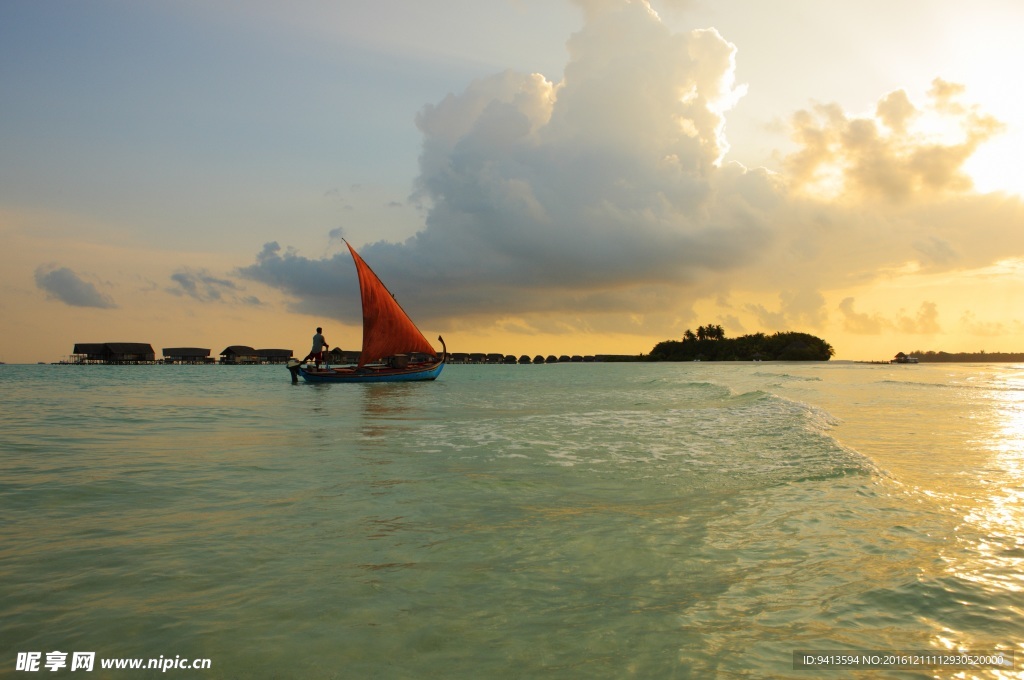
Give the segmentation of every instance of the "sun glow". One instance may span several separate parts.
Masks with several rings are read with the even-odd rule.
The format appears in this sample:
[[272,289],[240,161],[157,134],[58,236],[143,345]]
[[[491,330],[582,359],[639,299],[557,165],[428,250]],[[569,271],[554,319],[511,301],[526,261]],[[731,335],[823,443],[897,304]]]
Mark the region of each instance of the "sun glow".
[[965,169],[974,182],[975,188],[984,193],[999,191],[1024,196],[1024,168],[1021,161],[1024,156],[1024,131],[1009,132],[977,150],[973,156],[966,162]]
[[943,3],[934,16],[942,51],[933,54],[928,67],[949,80],[965,85],[961,103],[976,105],[976,110],[1002,123],[1002,131],[979,146],[965,164],[964,169],[974,182],[976,190],[987,193],[997,191],[1024,195],[1024,171],[1021,164],[1024,152],[1024,93],[1013,83],[1022,53],[1018,27],[1024,18],[1024,4],[1001,0],[986,0],[966,11],[960,3]]

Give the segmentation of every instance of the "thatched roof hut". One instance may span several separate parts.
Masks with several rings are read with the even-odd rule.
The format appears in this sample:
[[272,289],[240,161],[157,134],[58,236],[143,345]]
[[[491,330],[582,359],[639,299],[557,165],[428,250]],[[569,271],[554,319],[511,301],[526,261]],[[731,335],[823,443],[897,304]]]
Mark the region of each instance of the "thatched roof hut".
[[260,363],[261,359],[256,350],[248,346],[236,345],[225,348],[220,354],[220,362],[223,364],[249,364]]
[[358,350],[343,350],[338,347],[333,347],[328,353],[328,357],[331,363],[338,364],[356,364],[359,360],[362,352]]
[[108,343],[75,343],[73,354],[77,363],[135,364],[155,361],[155,352],[150,343],[106,342]]
[[209,348],[179,347],[175,348],[163,348],[162,353],[165,363],[200,364],[209,362],[211,351]]
[[256,352],[257,356],[260,357],[262,363],[275,364],[285,364],[292,356],[292,349],[258,349]]

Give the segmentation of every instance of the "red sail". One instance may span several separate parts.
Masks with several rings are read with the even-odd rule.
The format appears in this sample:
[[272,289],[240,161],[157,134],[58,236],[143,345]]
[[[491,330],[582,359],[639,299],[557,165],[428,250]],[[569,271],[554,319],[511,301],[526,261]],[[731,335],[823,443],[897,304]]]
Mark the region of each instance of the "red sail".
[[377,276],[346,241],[356,266],[359,279],[363,313],[363,343],[359,366],[398,354],[421,353],[436,356],[436,352]]

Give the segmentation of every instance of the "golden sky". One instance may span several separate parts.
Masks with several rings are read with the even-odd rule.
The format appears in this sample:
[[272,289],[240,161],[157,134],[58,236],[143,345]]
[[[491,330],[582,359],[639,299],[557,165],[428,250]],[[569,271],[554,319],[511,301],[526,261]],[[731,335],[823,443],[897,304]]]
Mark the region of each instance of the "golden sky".
[[302,354],[319,324],[332,345],[356,350],[361,339],[355,272],[341,239],[353,242],[429,338],[443,334],[451,351],[546,354],[647,353],[655,343],[708,323],[722,324],[728,336],[795,329],[828,339],[840,359],[887,359],[900,350],[1024,351],[1024,212],[1021,205],[1024,99],[1016,85],[1024,10],[1018,2],[931,0],[845,4],[790,0],[781,3],[492,0],[275,3],[255,0],[243,10],[191,0],[162,4],[59,1],[0,5],[0,211],[1,361],[59,361],[79,342],[150,342],[157,351],[174,346],[288,348]]

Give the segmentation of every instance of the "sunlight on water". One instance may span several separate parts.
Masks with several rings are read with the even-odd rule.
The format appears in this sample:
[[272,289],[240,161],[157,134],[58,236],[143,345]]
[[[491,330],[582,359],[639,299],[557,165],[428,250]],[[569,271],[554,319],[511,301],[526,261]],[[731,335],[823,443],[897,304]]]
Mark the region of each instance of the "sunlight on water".
[[991,568],[975,576],[979,581],[989,586],[1013,592],[1024,592],[1024,379],[1005,380],[993,393],[993,432],[986,442],[981,442],[991,453],[983,481],[988,494],[983,504],[966,516],[964,521],[977,527],[989,538],[979,541],[975,547],[982,560],[991,564]]
[[[812,677],[791,667],[794,649],[1007,649],[1024,641],[1024,451],[1024,372],[1008,367],[911,367],[768,363],[672,365],[452,366],[438,382],[424,385],[292,385],[283,370],[168,367],[105,369],[27,367],[0,371],[0,576],[0,637],[7,652],[69,649],[118,656],[187,655],[215,660],[203,677],[588,677]],[[1004,677],[992,670],[957,674],[909,670],[898,677]]]
[[[963,504],[963,522],[957,529],[957,549],[946,554],[949,572],[959,579],[976,585],[988,594],[990,601],[1001,604],[999,615],[1024,621],[1024,600],[1020,597],[1024,589],[1024,378],[1017,372],[993,376],[985,391],[988,412],[977,418],[978,436],[970,443],[988,455],[972,470],[978,484]],[[973,637],[964,631],[948,629],[939,639],[947,648],[954,646],[953,639],[965,640]],[[1016,646],[1018,655],[1024,654],[1024,641],[1017,641]],[[996,672],[993,677],[1021,677]],[[985,639],[975,634],[974,639]]]
[[[825,406],[838,419],[837,436],[880,466],[893,500],[920,508],[914,523],[923,541],[917,548],[919,559],[916,574],[908,581],[883,590],[881,595],[893,601],[905,600],[921,623],[931,630],[930,647],[941,650],[973,650],[1016,649],[1018,660],[1024,652],[1020,639],[1024,630],[1024,470],[1024,369],[1016,366],[919,365],[912,367],[863,367],[859,370],[839,370],[838,366],[793,371],[827,376],[828,388],[803,382],[775,381],[774,390]],[[956,674],[949,677],[1021,677],[1021,673],[987,669]]]

